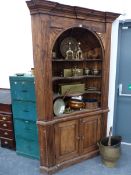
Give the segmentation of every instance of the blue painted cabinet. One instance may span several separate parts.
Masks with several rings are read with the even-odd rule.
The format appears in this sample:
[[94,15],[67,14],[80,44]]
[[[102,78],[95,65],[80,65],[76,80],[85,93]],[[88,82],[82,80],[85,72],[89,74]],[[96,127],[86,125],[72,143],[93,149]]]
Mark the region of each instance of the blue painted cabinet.
[[16,143],[16,152],[19,154],[27,156],[34,158],[39,159],[39,149],[38,136],[38,132],[36,122],[37,115],[36,110],[36,99],[35,94],[34,77],[32,76],[27,75],[29,76],[23,75],[25,76],[10,76],[10,85],[12,101],[13,117],[15,133]]

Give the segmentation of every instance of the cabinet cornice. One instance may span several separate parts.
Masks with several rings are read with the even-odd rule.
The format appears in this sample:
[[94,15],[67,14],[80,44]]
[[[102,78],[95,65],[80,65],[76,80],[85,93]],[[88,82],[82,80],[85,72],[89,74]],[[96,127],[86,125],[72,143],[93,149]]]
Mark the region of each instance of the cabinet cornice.
[[112,22],[120,15],[119,13],[107,12],[90,9],[81,7],[66,5],[55,2],[48,1],[44,0],[31,0],[26,2],[28,7],[30,10],[31,15],[36,14],[47,14],[52,16],[56,16],[72,18],[79,19],[95,21],[103,22]]

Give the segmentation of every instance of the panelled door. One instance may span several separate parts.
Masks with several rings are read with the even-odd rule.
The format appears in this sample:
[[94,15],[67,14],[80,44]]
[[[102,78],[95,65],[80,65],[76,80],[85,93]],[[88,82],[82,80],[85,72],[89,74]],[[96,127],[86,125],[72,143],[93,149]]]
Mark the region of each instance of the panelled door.
[[131,22],[127,22],[125,23],[120,23],[119,27],[119,31],[118,52],[117,71],[116,88],[115,108],[114,117],[114,122],[113,127],[115,136],[116,135],[121,135],[122,137],[122,141],[124,142],[131,143]]
[[80,139],[79,135],[79,131],[78,120],[71,120],[73,121],[68,121],[56,124],[55,129],[55,138],[56,154],[56,159],[57,163],[62,162],[66,160],[71,160],[69,159],[76,157],[74,156],[78,156],[79,152],[79,139]]
[[101,115],[97,115],[95,116],[86,117],[82,119],[81,120],[81,153],[84,154],[88,152],[90,152],[94,150],[97,150],[98,148],[97,143],[100,139],[100,132],[101,126],[100,121]]

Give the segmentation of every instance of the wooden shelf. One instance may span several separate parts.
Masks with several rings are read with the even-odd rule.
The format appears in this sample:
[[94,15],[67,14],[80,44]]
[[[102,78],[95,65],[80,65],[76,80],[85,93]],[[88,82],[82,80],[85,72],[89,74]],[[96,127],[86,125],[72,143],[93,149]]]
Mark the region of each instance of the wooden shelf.
[[[101,91],[93,90],[87,90],[87,91],[80,93],[70,94],[66,95],[66,97],[79,96],[79,95],[88,94],[96,94],[100,95],[101,93]],[[54,93],[53,97],[53,101],[54,100],[58,98],[62,98],[65,96],[58,93]]]
[[87,62],[90,61],[88,62],[97,61],[102,61],[102,59],[87,59],[77,60],[73,60],[59,59],[52,59],[52,62],[85,62],[83,61]]
[[83,76],[78,76],[74,77],[76,76],[70,77],[53,77],[52,79],[53,81],[60,80],[79,80],[87,78],[100,78],[103,76],[99,75],[81,75]]
[[[70,112],[64,113],[59,116],[54,116],[55,119],[63,118],[68,116],[68,117],[72,115],[73,117],[73,115],[77,115],[83,113],[87,113],[99,111],[102,109],[98,107],[99,108],[90,109],[86,109],[84,108],[80,110],[73,110]],[[75,116],[75,118],[76,118],[76,117]]]

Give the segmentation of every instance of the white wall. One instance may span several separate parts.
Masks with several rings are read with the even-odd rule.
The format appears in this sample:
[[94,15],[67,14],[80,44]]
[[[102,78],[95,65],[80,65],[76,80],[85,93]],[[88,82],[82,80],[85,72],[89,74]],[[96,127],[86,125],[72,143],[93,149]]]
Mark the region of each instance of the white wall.
[[[33,67],[32,45],[31,32],[31,23],[29,11],[24,0],[13,0],[9,1],[1,1],[0,8],[0,88],[9,88],[9,83],[8,76],[18,72],[26,72],[30,71],[31,67]],[[114,101],[115,78],[116,72],[116,67],[117,49],[117,45],[118,29],[119,19],[131,19],[130,0],[119,1],[109,0],[111,1],[101,0],[88,0],[84,1],[78,0],[51,0],[54,1],[71,5],[79,6],[93,9],[105,11],[110,11],[120,13],[125,15],[122,16],[113,23],[112,32],[111,56],[110,72],[110,76],[109,99],[109,107],[110,111],[108,117],[108,130],[111,125],[113,121]]]
[[8,88],[9,86],[9,82],[8,77],[13,74],[17,72],[27,72],[33,66],[32,51],[31,27],[31,24],[29,11],[24,1],[20,0],[13,0],[9,1],[1,1],[0,6],[0,88]]

